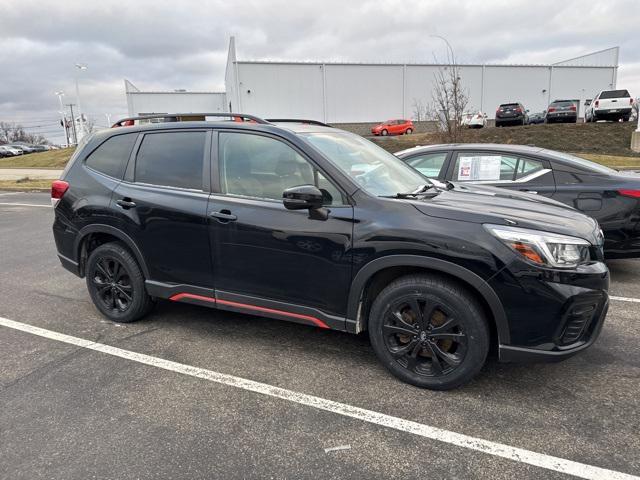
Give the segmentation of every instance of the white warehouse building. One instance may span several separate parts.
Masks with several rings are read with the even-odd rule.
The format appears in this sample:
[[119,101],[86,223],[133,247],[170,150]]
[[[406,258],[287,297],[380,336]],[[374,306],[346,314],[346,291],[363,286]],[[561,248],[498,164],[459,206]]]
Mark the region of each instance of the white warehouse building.
[[[431,101],[435,73],[447,65],[429,64],[383,64],[316,62],[282,62],[237,60],[235,42],[231,36],[225,75],[225,92],[142,92],[125,79],[128,110],[130,115],[157,113],[184,113],[230,111],[252,114],[266,118],[303,118],[332,123],[376,122],[392,118],[413,118],[416,104],[428,105]],[[481,110],[493,119],[497,107],[502,103],[519,102],[532,112],[544,110],[550,102],[556,99],[579,100],[581,110],[586,99],[590,99],[601,90],[616,88],[619,48],[614,47],[567,60],[547,65],[522,65],[468,64],[460,65],[461,84],[469,93],[468,110]]]

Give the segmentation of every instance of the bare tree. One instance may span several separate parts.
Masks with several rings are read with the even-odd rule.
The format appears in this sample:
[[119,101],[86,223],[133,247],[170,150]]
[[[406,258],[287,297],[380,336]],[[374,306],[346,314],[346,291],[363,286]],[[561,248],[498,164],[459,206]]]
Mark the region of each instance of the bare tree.
[[412,103],[413,113],[413,119],[417,121],[422,121],[426,119],[427,115],[427,107],[422,100],[414,98]]
[[438,69],[434,76],[432,95],[434,112],[435,116],[440,119],[441,127],[445,138],[447,142],[455,143],[461,140],[463,135],[463,127],[461,123],[469,101],[468,91],[462,85],[461,69],[457,62],[453,49],[447,40],[443,37],[438,37],[445,41],[447,45],[447,53],[446,64]]
[[30,144],[49,144],[47,138],[39,134],[32,134],[25,131],[23,126],[15,123],[4,122],[0,122],[0,143],[7,143],[20,142]]

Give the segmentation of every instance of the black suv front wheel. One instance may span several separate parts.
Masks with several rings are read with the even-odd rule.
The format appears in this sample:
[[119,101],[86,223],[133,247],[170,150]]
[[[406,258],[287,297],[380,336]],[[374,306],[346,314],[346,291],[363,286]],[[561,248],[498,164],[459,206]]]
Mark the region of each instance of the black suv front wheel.
[[397,279],[386,287],[377,297],[372,306],[369,318],[369,336],[376,355],[388,370],[402,380],[419,387],[440,390],[452,389],[465,383],[475,376],[483,366],[489,349],[489,330],[480,306],[475,298],[453,281],[437,276],[411,275]]
[[125,246],[117,242],[102,244],[92,251],[87,261],[86,272],[86,281],[89,293],[97,309],[106,317],[115,322],[127,323],[135,321],[146,315],[153,306],[153,299],[146,293],[143,274],[136,260]]

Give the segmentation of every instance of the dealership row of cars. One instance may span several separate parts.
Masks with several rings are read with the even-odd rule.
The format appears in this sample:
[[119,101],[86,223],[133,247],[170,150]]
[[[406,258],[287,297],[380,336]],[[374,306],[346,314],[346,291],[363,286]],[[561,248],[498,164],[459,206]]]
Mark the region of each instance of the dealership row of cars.
[[[505,103],[500,105],[495,112],[495,127],[548,123],[576,123],[578,119],[579,100],[565,100],[559,99],[552,101],[544,112],[532,113],[520,102]],[[585,109],[584,116],[585,122],[595,122],[600,120],[619,121],[628,121],[632,118],[635,99],[625,90],[604,90],[595,95],[593,99],[585,101]],[[373,135],[380,136],[409,134],[415,131],[413,121],[405,119],[393,119],[381,123],[370,129]],[[460,122],[464,126],[471,128],[484,128],[487,124],[487,114],[480,111],[464,113]]]
[[54,147],[47,145],[35,145],[19,143],[11,144],[0,145],[0,157],[10,157],[39,152],[47,151]]

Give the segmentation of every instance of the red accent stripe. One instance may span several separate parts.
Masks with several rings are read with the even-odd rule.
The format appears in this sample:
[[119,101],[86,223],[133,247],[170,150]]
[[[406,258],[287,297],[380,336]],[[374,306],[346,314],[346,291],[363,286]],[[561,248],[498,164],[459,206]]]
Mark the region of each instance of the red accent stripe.
[[202,296],[194,294],[186,293],[179,293],[174,295],[169,298],[169,299],[173,301],[179,301],[185,298],[187,298],[204,301],[213,303],[217,303],[215,299],[211,297]]
[[187,293],[178,293],[168,298],[173,301],[179,301],[186,298],[204,301],[219,304],[226,305],[238,308],[249,310],[275,314],[309,321],[318,327],[326,329],[330,328],[327,324],[317,318],[312,316],[294,313],[275,309],[236,302],[232,301],[224,300]]
[[290,317],[295,318],[306,320],[311,322],[317,326],[321,328],[329,329],[329,327],[322,321],[316,317],[288,312],[280,310],[263,307],[235,302],[226,300],[217,299],[217,303],[235,307],[240,308],[268,313],[272,313]]

